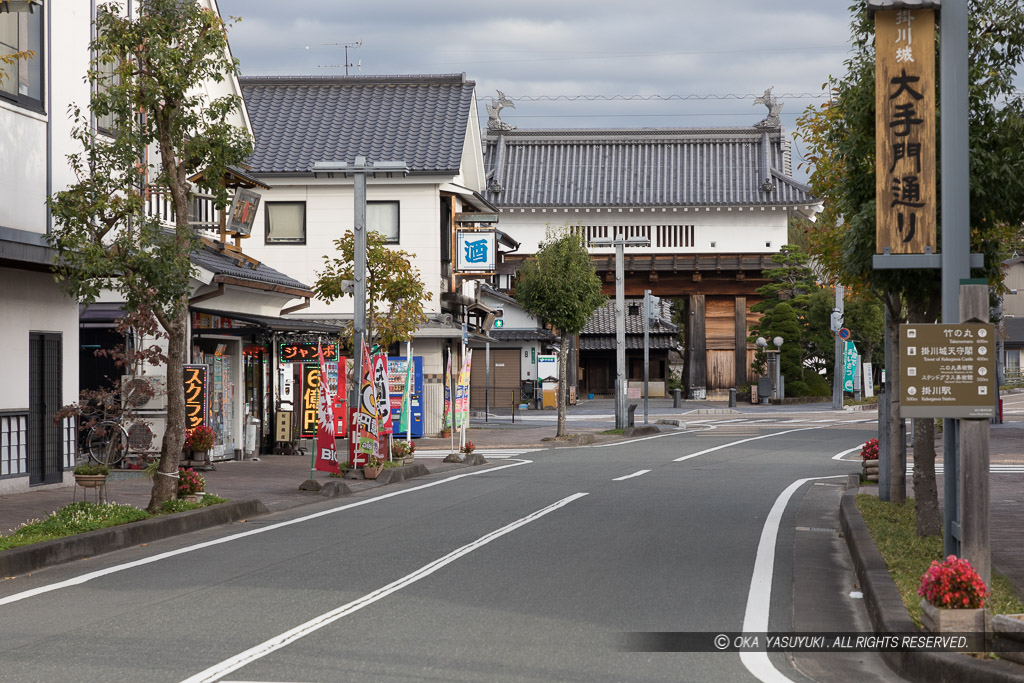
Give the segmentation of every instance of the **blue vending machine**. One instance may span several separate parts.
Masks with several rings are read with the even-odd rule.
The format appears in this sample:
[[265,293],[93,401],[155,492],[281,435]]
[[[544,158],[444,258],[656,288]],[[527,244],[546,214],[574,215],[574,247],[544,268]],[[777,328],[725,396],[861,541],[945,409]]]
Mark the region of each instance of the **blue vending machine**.
[[[402,356],[388,357],[388,376],[391,411],[395,437],[405,437],[406,433],[399,430],[401,405],[405,384],[408,363],[406,357]],[[414,372],[411,384],[411,437],[416,438],[423,437],[424,431],[423,408],[422,404],[423,386],[423,356],[413,356],[413,368]]]

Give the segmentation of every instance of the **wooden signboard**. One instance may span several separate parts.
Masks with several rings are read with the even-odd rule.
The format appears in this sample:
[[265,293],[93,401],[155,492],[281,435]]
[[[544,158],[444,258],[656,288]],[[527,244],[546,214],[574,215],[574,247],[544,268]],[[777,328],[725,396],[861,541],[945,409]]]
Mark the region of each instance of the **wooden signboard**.
[[994,416],[996,392],[995,377],[996,338],[994,325],[986,323],[936,324],[910,324],[900,325],[900,413],[901,417],[970,418],[990,418]]
[[890,10],[875,12],[876,32],[876,253],[921,254],[936,248],[936,204],[935,45],[934,10]]

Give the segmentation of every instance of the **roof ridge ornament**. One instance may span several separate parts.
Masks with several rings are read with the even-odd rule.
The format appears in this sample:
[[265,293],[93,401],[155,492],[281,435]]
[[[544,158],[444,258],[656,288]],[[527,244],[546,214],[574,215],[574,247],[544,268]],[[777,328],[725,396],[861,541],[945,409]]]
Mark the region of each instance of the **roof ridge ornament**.
[[509,131],[517,129],[514,125],[501,121],[500,116],[501,110],[506,107],[515,108],[514,102],[506,97],[502,91],[497,90],[498,95],[498,99],[491,98],[491,104],[485,106],[489,116],[487,129],[490,131]]
[[754,100],[754,105],[761,104],[765,105],[768,110],[768,116],[764,119],[756,124],[755,127],[760,128],[776,128],[780,126],[780,114],[783,105],[772,95],[773,85],[765,90],[763,95]]

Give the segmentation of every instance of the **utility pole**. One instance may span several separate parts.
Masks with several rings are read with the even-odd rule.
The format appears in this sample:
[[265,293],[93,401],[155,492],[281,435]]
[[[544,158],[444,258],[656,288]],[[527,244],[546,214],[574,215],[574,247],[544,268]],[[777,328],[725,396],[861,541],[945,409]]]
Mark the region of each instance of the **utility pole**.
[[614,246],[616,250],[616,378],[615,391],[615,421],[616,429],[624,429],[627,423],[626,410],[626,396],[627,386],[625,380],[625,324],[623,251],[625,245],[636,246],[650,246],[650,240],[646,237],[632,237],[628,238],[622,237],[595,239],[590,242],[590,246]]
[[834,335],[834,372],[832,410],[843,410],[843,363],[844,343],[838,334],[843,327],[844,305],[844,286],[836,284],[835,305],[831,318],[831,329]]

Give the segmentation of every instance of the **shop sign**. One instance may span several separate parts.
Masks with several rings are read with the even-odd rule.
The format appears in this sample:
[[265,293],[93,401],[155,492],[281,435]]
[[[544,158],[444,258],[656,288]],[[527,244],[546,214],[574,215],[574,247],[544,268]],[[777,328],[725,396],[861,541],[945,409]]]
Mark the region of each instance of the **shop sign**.
[[193,329],[229,329],[233,328],[233,323],[232,319],[227,317],[205,313],[199,313],[193,312],[191,315],[191,325]]
[[[318,357],[318,348],[316,343],[298,342],[294,343],[279,343],[279,360],[283,363],[294,363],[298,362],[307,363],[316,361]],[[325,362],[337,362],[339,349],[336,343],[321,344]]]
[[900,417],[971,418],[983,419],[995,416],[996,387],[995,382],[995,327],[990,323],[962,323],[958,324],[904,324],[900,326]]
[[209,367],[204,364],[185,364],[183,368],[183,378],[185,401],[186,430],[191,430],[205,423],[209,411],[208,388]]
[[936,173],[935,74],[934,53],[935,19],[933,10],[900,10],[876,11],[876,93],[876,253],[921,254],[936,248]]
[[300,424],[300,436],[304,438],[311,438],[316,436],[319,416],[319,410],[321,375],[320,363],[304,363],[301,367]]
[[243,188],[238,188],[235,192],[230,214],[230,223],[227,228],[227,232],[245,236],[250,235],[261,196],[260,194]]
[[496,246],[496,231],[456,231],[457,251],[457,262],[456,269],[460,272],[490,272],[495,270]]
[[378,430],[380,435],[388,435],[393,433],[389,386],[388,363],[387,355],[383,354],[373,355],[373,375],[377,405]]

